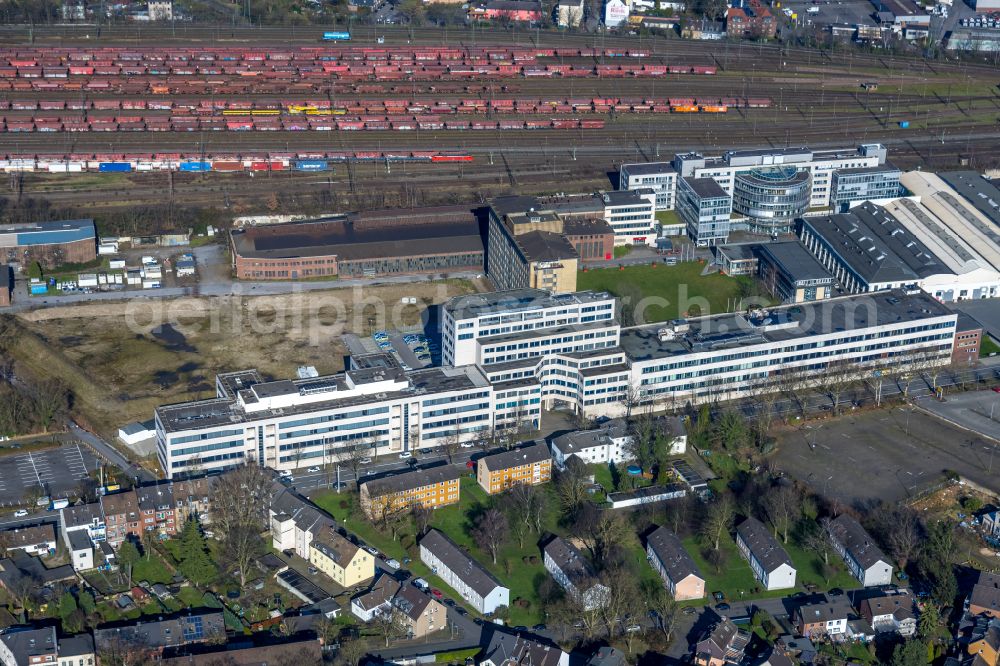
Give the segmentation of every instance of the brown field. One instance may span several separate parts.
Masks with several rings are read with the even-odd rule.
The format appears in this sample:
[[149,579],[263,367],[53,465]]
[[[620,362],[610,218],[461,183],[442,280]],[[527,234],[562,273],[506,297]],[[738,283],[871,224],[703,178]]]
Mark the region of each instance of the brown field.
[[[33,375],[62,377],[75,394],[74,416],[108,438],[125,422],[148,419],[157,405],[215,396],[214,379],[218,372],[257,367],[266,377],[292,378],[298,365],[313,365],[323,374],[341,370],[346,351],[340,336],[347,331],[365,335],[384,327],[413,328],[421,325],[421,317],[436,316],[434,306],[453,296],[476,291],[481,287],[472,281],[446,280],[436,282],[326,290],[276,296],[201,298],[97,304],[41,310],[23,314],[14,322],[19,330],[13,352],[21,370]],[[400,305],[403,295],[417,297],[417,305]]]

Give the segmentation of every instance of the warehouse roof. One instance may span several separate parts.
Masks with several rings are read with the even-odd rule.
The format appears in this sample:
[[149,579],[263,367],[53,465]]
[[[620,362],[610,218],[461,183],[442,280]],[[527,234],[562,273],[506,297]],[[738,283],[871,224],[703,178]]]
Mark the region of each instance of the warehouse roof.
[[18,234],[37,233],[53,233],[67,231],[75,231],[90,232],[90,235],[96,235],[93,219],[75,219],[73,220],[62,220],[12,224],[0,224],[0,234],[14,233]]
[[958,171],[954,172],[943,172],[936,174],[949,185],[969,203],[996,225],[1000,225],[1000,188],[991,181],[974,171]]
[[744,520],[737,528],[737,533],[747,546],[754,557],[761,565],[767,573],[771,573],[784,564],[794,568],[791,558],[766,527],[757,519],[751,517]]
[[465,473],[465,467],[446,465],[424,469],[420,469],[362,483],[363,487],[367,488],[371,497],[377,497],[388,494],[401,492],[455,480],[461,478]]
[[310,221],[239,229],[232,232],[233,245],[240,256],[250,258],[276,259],[335,255],[340,260],[359,260],[401,256],[474,252],[483,252],[483,247],[478,222],[469,212],[464,220],[440,220],[435,218],[415,223],[409,221],[393,223],[391,218],[365,218]]
[[882,207],[868,201],[845,213],[803,219],[803,225],[812,228],[854,273],[868,283],[901,282],[913,282],[932,275],[950,273],[948,267],[915,235]]
[[482,597],[486,597],[497,588],[503,588],[502,584],[487,570],[479,563],[472,558],[448,537],[436,529],[431,529],[419,542],[420,547],[428,550],[464,583]]
[[683,546],[679,538],[671,531],[661,526],[647,536],[647,545],[653,552],[664,568],[671,581],[677,583],[692,575],[704,581],[704,577],[697,565]]
[[569,237],[588,235],[614,235],[614,230],[605,220],[597,218],[581,218],[573,217],[563,220],[563,233]]

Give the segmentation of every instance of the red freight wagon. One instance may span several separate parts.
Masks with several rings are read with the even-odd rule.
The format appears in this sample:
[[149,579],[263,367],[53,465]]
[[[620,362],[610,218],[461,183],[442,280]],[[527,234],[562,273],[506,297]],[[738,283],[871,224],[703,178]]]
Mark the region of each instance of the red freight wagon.
[[129,122],[119,123],[119,131],[145,131],[145,124],[139,120],[134,122]]
[[551,121],[547,120],[532,120],[530,119],[525,121],[525,128],[530,130],[531,129],[548,129],[551,125]]
[[691,67],[687,65],[672,65],[668,67],[668,72],[671,73],[683,74],[687,74],[691,72]]
[[242,171],[243,167],[242,163],[237,161],[220,161],[212,160],[212,169],[215,171],[231,172]]
[[575,119],[553,119],[551,122],[553,129],[574,129],[579,127],[579,120]]
[[82,121],[64,121],[63,126],[65,131],[70,132],[83,132],[91,130],[88,122]]
[[501,119],[499,122],[499,128],[503,130],[524,129],[524,121],[520,119]]
[[170,131],[172,127],[168,119],[146,119],[146,127],[147,131]]
[[582,129],[601,129],[605,127],[605,120],[583,120],[579,122]]
[[233,131],[248,131],[253,129],[253,121],[249,120],[226,120],[226,129]]
[[65,101],[61,100],[40,100],[38,103],[39,109],[44,110],[61,110],[65,108]]
[[36,101],[32,100],[28,101],[19,100],[15,100],[11,102],[11,108],[15,110],[36,110],[38,106]]
[[717,68],[714,66],[692,66],[692,73],[696,74],[711,75],[716,74]]

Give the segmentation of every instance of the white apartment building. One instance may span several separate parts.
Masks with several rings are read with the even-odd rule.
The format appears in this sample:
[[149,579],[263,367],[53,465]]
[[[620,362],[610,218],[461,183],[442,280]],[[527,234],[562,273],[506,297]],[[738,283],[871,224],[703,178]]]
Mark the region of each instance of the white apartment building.
[[587,464],[613,464],[620,465],[631,459],[630,447],[632,439],[625,422],[621,420],[613,420],[596,429],[583,431],[573,431],[554,438],[550,443],[550,448],[554,462],[559,469],[564,468],[568,459],[575,456]]
[[352,358],[350,370],[327,377],[265,382],[256,369],[218,375],[216,399],[159,407],[155,412],[158,457],[168,479],[177,474],[225,469],[252,460],[277,470],[291,470],[335,461],[348,450],[361,446],[377,450],[380,455],[407,451],[457,433],[465,441],[492,427],[493,389],[480,370],[474,366],[430,368],[405,372],[390,355],[376,354]]
[[645,163],[623,164],[620,168],[618,189],[629,191],[641,189],[651,189],[655,194],[655,204],[656,210],[673,210],[675,206],[675,198],[677,182],[677,172],[670,162],[649,162]]
[[728,151],[719,157],[707,157],[699,153],[676,154],[672,164],[678,175],[684,178],[712,178],[732,197],[736,175],[771,166],[793,166],[798,169],[809,172],[811,179],[811,193],[809,208],[826,208],[830,206],[833,172],[840,170],[872,167],[884,164],[887,156],[887,149],[880,144],[861,144],[856,150],[840,149],[814,151],[804,147],[796,148]]

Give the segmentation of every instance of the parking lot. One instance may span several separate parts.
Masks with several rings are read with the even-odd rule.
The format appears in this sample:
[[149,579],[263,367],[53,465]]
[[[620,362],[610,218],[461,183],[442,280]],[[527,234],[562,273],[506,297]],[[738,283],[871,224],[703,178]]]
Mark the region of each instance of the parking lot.
[[[946,420],[1000,442],[1000,393],[991,390],[962,393],[946,394],[946,399],[942,402],[934,400],[920,401],[920,406]],[[1000,468],[1000,460],[997,467]]]
[[[891,409],[856,413],[838,418],[812,422],[778,436],[778,449],[772,459],[775,465],[786,474],[808,484],[817,492],[856,506],[880,500],[891,502],[903,500],[942,480],[945,470],[952,470],[981,485],[1000,491],[1000,476],[990,469],[993,443],[975,434],[963,431],[913,407],[899,407]],[[994,463],[1000,470],[1000,457]]]
[[21,504],[30,488],[41,486],[44,494],[54,497],[67,496],[78,487],[80,479],[87,477],[98,465],[97,459],[89,450],[76,444],[66,444],[59,448],[35,452],[7,456],[0,459],[0,505],[5,506]]

